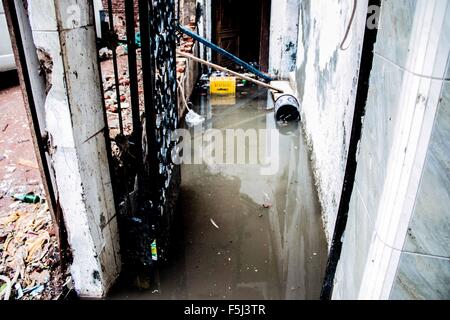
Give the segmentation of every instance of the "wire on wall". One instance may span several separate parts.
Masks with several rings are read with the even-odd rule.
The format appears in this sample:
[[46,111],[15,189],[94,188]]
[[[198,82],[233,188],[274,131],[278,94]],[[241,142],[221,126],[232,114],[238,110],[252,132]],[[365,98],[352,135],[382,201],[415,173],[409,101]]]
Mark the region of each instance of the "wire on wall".
[[353,0],[353,7],[351,16],[347,27],[346,32],[342,41],[339,48],[343,51],[347,50],[350,47],[344,48],[344,45],[347,40],[351,30],[351,28],[353,24],[356,13],[357,5],[357,0]]

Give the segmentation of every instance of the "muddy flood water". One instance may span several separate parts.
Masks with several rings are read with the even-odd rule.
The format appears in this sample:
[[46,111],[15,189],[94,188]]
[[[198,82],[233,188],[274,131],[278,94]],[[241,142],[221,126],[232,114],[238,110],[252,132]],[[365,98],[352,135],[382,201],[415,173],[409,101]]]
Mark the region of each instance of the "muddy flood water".
[[262,163],[232,164],[183,164],[182,169],[182,183],[179,204],[179,221],[173,256],[169,263],[159,271],[157,286],[147,290],[123,288],[113,293],[109,298],[118,299],[314,299],[319,298],[327,257],[327,246],[322,224],[320,208],[314,183],[309,152],[300,126],[277,128],[273,112],[266,110],[267,90],[248,88],[237,93],[235,104],[223,105],[234,101],[213,101],[208,95],[198,96],[195,100],[195,110],[206,118],[203,129],[217,129],[223,132],[227,129],[279,130],[278,170],[272,174],[261,175]]

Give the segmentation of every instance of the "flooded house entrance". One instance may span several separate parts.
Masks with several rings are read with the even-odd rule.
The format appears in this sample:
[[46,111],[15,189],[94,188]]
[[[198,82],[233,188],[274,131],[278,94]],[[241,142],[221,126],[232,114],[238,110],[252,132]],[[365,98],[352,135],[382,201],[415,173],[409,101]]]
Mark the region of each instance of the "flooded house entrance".
[[[233,0],[212,0],[212,40],[222,48],[239,57],[245,61],[258,65],[263,72],[267,72],[269,57],[269,44],[270,12],[271,0],[249,0],[245,1]],[[227,59],[217,55],[213,55],[213,61],[223,66],[232,67],[233,63]]]
[[[278,127],[272,111],[267,111],[267,90],[248,85],[238,89],[234,103],[212,97],[205,92],[197,91],[193,97],[195,111],[207,119],[202,125],[189,129],[193,160],[206,133],[213,132],[217,134],[240,130],[247,133],[246,150],[252,149],[251,132],[262,132],[258,144],[267,146],[271,130],[278,132],[278,150],[271,157],[276,158],[273,173],[261,174],[266,165],[260,161],[252,163],[247,153],[245,163],[227,164],[198,162],[181,165],[182,176],[179,201],[170,257],[168,263],[160,267],[154,283],[144,290],[121,286],[110,298],[123,299],[319,299],[327,255],[327,246],[322,224],[320,207],[315,189],[308,148],[300,125]],[[227,157],[228,149],[222,156]]]

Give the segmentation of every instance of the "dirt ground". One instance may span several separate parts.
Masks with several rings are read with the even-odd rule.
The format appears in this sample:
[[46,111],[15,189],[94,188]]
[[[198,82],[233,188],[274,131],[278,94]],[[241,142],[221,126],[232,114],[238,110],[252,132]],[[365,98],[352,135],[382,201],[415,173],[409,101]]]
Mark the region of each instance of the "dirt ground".
[[0,223],[0,299],[21,299],[25,300],[36,299],[52,299],[61,298],[63,285],[66,280],[66,276],[61,270],[56,232],[47,206],[44,202],[35,204],[24,203],[14,199],[14,195],[33,193],[42,197],[44,193],[24,104],[16,72],[2,73],[0,80]]

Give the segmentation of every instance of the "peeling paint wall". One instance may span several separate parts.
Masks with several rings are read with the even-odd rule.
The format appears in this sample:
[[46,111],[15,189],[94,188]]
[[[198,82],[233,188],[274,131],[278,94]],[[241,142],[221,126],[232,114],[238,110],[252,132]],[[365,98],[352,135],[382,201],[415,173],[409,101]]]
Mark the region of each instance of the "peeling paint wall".
[[360,59],[366,22],[368,0],[357,1],[356,15],[350,30],[348,40],[343,46],[345,50],[340,49],[353,10],[353,1],[349,0],[338,1],[320,0],[301,0],[300,5],[300,11],[298,34],[298,46],[295,71],[293,75],[298,96],[302,109],[302,117],[308,141],[312,151],[316,180],[323,212],[327,237],[332,237],[342,186],[349,144],[359,72]]
[[106,149],[105,126],[100,79],[97,58],[94,20],[90,0],[66,0],[62,1],[44,0],[29,2],[29,12],[34,44],[43,53],[42,58],[45,65],[51,66],[51,86],[47,86],[48,92],[45,99],[45,117],[43,126],[48,133],[55,180],[55,195],[62,208],[73,259],[70,269],[77,293],[85,297],[103,297],[119,275],[121,264],[116,216]]
[[[196,13],[198,21],[198,32],[200,36],[210,41],[212,40],[212,0],[197,0],[197,11]],[[212,54],[210,49],[205,48],[202,44],[199,49],[200,58],[204,59],[208,61],[212,61]]]
[[272,0],[271,7],[270,39],[269,56],[269,73],[273,75],[276,79],[288,79],[289,73],[295,70],[297,54],[297,45],[299,26],[300,0]]

